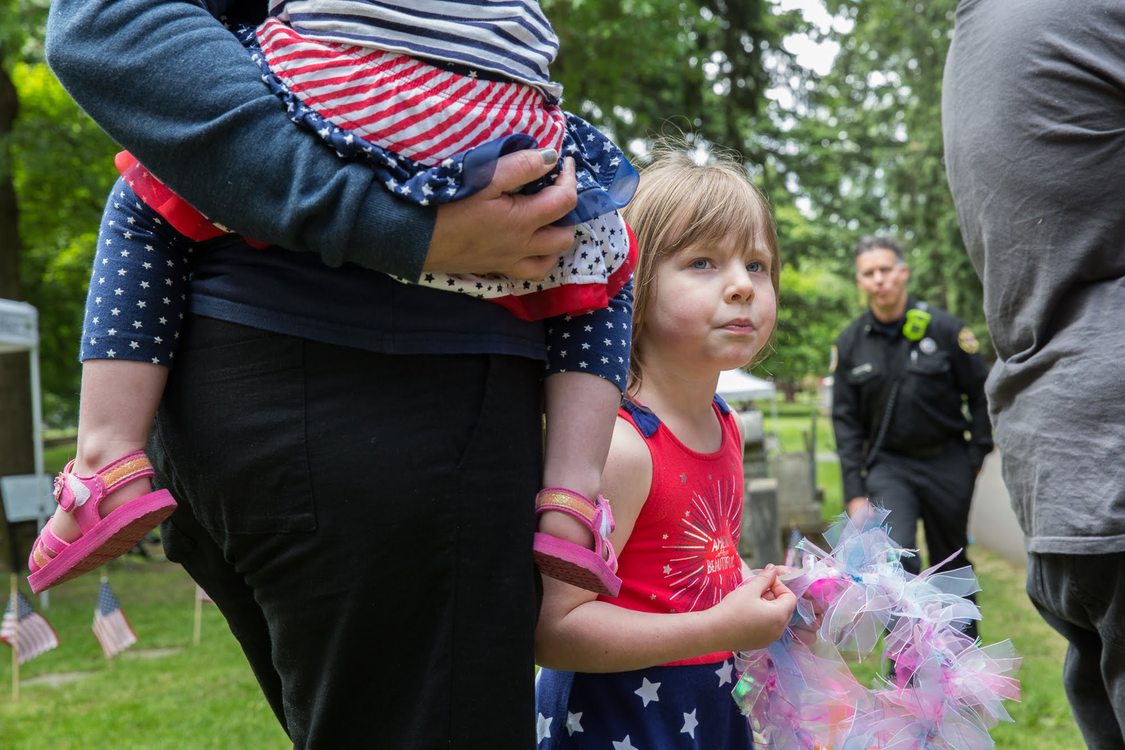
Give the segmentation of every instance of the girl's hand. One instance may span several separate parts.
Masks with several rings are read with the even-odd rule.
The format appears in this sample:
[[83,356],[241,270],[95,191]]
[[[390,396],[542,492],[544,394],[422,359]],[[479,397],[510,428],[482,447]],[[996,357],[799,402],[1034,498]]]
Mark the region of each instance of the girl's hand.
[[[802,597],[810,604],[814,620],[808,624],[801,618],[794,618],[796,622],[791,622],[790,629],[795,637],[807,646],[811,647],[818,637],[818,631],[822,622],[823,615],[829,605],[828,591],[822,587],[812,586]],[[780,565],[771,566],[777,573],[781,582],[789,575],[800,573],[799,569],[789,566]],[[773,594],[766,592],[765,597],[770,598]]]
[[777,569],[771,565],[760,573],[747,580],[708,612],[713,614],[717,646],[716,650],[746,651],[765,647],[780,637],[789,623],[797,602],[795,595],[780,581]]
[[828,607],[829,602],[823,588],[813,587],[801,597],[811,606],[814,618],[812,622],[805,622],[801,617],[790,627],[795,638],[811,648],[818,638],[818,632],[823,620],[823,616]]

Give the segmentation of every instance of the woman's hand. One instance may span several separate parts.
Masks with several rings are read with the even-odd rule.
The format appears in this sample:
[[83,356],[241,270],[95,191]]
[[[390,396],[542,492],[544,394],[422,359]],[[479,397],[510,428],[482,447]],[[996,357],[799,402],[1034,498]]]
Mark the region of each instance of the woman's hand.
[[438,211],[424,270],[448,273],[500,273],[516,279],[537,280],[546,276],[573,241],[574,227],[552,225],[575,207],[578,198],[573,159],[567,158],[554,184],[530,196],[513,192],[549,173],[558,159],[554,151],[523,150],[505,156],[498,160],[492,182],[484,189],[466,199],[442,205]]

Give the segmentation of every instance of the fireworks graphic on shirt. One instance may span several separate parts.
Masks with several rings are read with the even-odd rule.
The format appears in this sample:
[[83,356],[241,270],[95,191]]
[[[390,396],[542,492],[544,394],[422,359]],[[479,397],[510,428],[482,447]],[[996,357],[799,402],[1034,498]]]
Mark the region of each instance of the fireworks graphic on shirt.
[[663,575],[674,592],[671,599],[683,611],[695,611],[708,608],[718,603],[726,593],[732,590],[741,581],[741,560],[737,552],[742,508],[742,499],[737,491],[737,481],[733,478],[714,480],[709,478],[709,483],[694,492],[688,509],[680,520],[677,538],[664,547],[672,553]]

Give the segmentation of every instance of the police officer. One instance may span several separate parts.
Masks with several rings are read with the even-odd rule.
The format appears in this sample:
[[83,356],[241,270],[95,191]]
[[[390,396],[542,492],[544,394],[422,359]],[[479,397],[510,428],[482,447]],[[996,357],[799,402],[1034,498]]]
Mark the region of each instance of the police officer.
[[[840,333],[833,349],[833,422],[848,513],[853,513],[870,501],[889,509],[890,536],[904,548],[915,549],[917,520],[922,519],[931,566],[955,555],[945,567],[951,569],[970,565],[966,552],[968,519],[976,475],[993,445],[984,389],[987,367],[978,354],[979,345],[972,332],[953,316],[907,295],[909,273],[900,244],[890,237],[862,237],[854,249],[857,285],[868,297],[869,309]],[[922,569],[917,556],[902,560],[906,569],[917,574]]]

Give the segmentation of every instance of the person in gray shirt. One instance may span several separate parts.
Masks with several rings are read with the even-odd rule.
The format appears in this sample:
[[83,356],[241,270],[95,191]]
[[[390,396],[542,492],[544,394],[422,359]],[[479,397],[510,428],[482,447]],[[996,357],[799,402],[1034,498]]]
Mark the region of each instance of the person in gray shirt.
[[1125,746],[1125,440],[1125,328],[1121,320],[1125,300],[1125,5],[1117,0],[989,0],[961,0],[946,68],[943,95],[943,125],[948,176],[966,246],[983,284],[985,312],[998,357],[986,387],[1003,463],[1003,472],[1028,548],[1027,593],[1045,620],[1069,641],[1064,671],[1066,692],[1088,747],[1118,750]]

